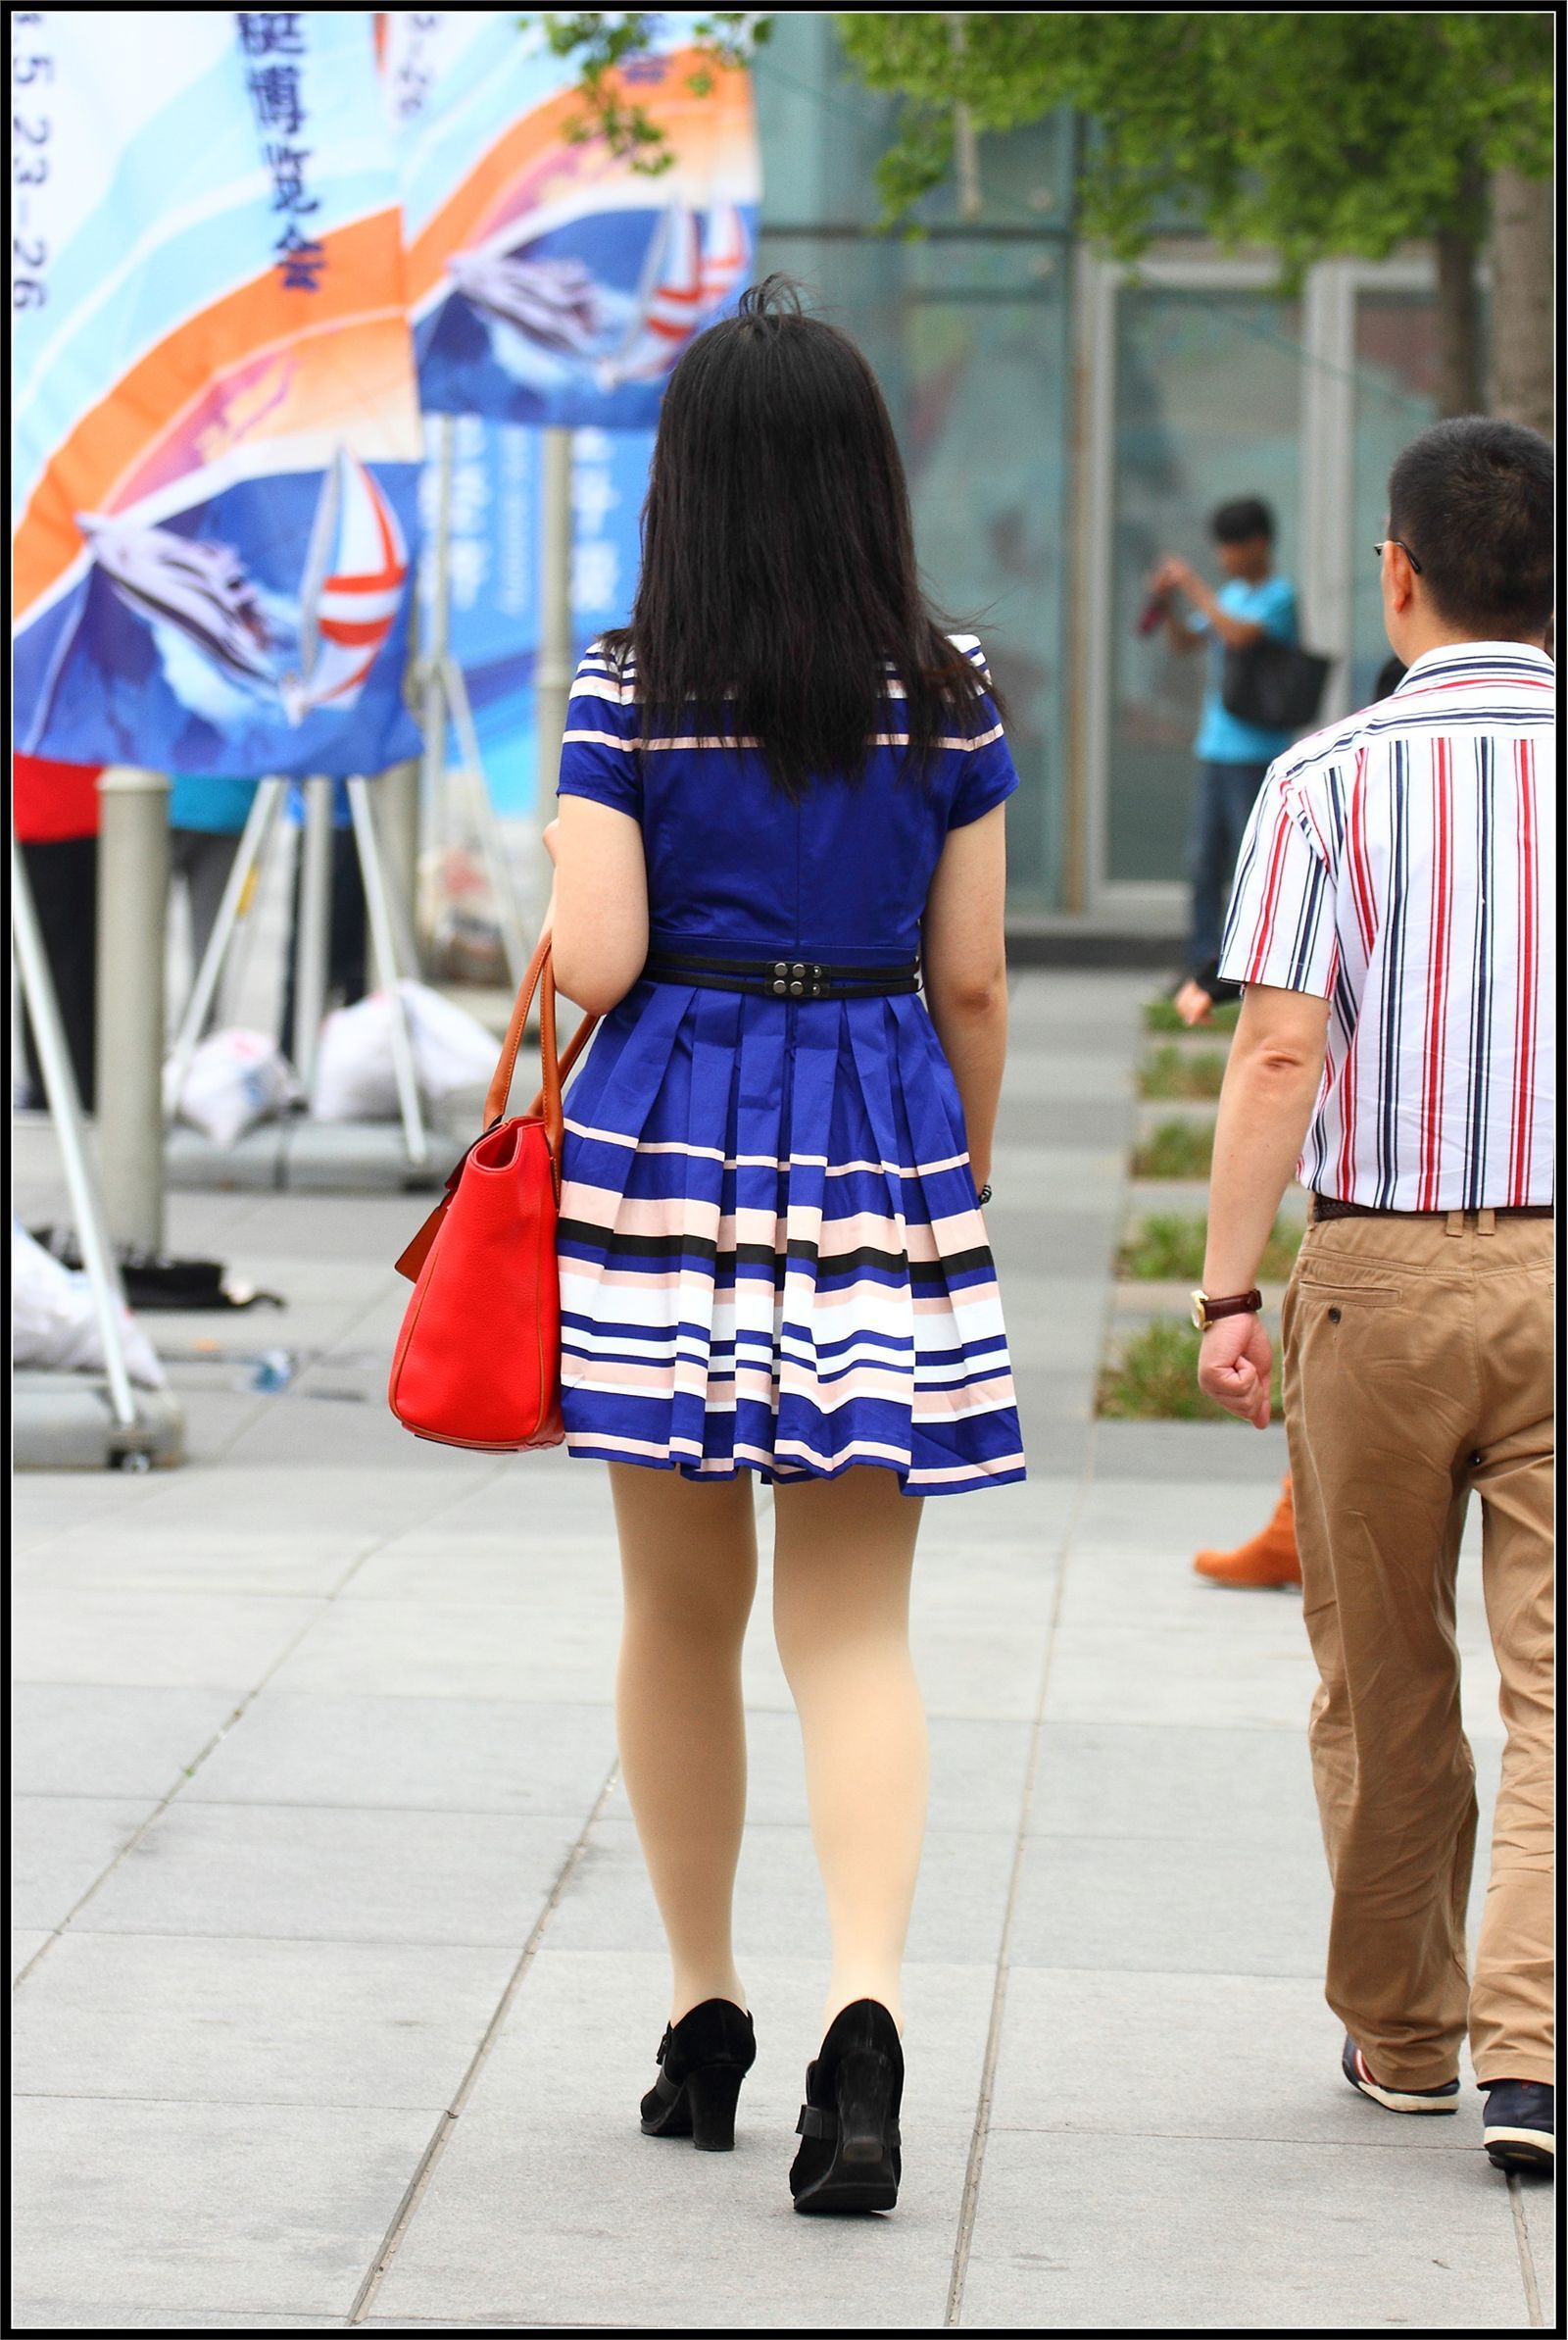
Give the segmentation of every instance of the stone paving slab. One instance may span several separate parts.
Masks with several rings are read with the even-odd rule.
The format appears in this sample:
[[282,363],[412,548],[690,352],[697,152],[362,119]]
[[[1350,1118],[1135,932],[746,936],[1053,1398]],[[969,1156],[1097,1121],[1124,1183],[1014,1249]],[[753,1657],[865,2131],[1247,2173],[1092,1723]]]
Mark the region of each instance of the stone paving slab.
[[578,1818],[522,1818],[490,1814],[181,1803],[172,1806],[100,1887],[77,1922],[92,1931],[520,1947],[535,1921],[580,1825]]
[[280,1659],[318,1614],[320,1603],[263,1595],[122,1590],[108,1586],[20,1591],[14,1612],[19,1680],[121,1684],[172,1688],[249,1686]]
[[12,2042],[16,2079],[23,2095],[223,2104],[402,2107],[436,2114],[452,2100],[508,1980],[516,1956],[511,1942],[489,1947],[373,1942],[96,1933],[73,1929],[20,1998]]
[[17,1795],[13,1801],[12,1919],[29,1929],[58,1927],[74,1912],[159,1807],[155,1798]]
[[431,2133],[425,2110],[149,2102],[86,2097],[21,2099],[13,2132],[20,2175],[13,2202],[18,2314],[28,2299],[109,2298],[116,2320],[136,2308],[345,2316]]
[[179,1785],[187,1766],[209,1745],[235,1711],[235,1695],[222,1689],[169,1690],[130,1685],[20,1683],[12,1687],[13,1785],[16,1792],[58,1797],[128,1796],[160,1801]]
[[1477,2155],[1483,2100],[1467,2086],[1455,2116],[1419,2120],[1389,2114],[1349,2089],[1339,2068],[1344,2034],[1324,2002],[1319,1975],[1032,1967],[1015,1965],[1008,1978],[993,2117],[994,2130],[1045,2129],[1098,2142],[1133,2137],[1342,2145],[1396,2153],[1454,2151]]
[[328,1695],[270,1688],[253,1700],[188,1783],[181,1800],[188,1804],[360,1807],[398,1811],[489,1813],[521,1817],[580,1817],[594,1802],[614,1758],[614,1724],[608,1701],[598,1705],[529,1705],[522,1701]]
[[1114,2185],[1107,2184],[1104,2156],[1060,2133],[998,2131],[990,2141],[960,2322],[971,2329],[1519,2329],[1523,2323],[1518,2254],[1506,2207],[1481,2155],[1271,2142],[1144,2136],[1117,2140]]

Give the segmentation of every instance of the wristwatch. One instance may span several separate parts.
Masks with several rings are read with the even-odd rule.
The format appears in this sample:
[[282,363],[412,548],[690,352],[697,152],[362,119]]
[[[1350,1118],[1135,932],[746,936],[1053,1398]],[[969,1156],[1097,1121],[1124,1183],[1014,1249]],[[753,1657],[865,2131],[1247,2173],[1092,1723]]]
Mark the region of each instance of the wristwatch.
[[1191,1316],[1194,1324],[1201,1333],[1218,1319],[1247,1313],[1259,1313],[1263,1306],[1261,1291],[1254,1286],[1249,1293],[1213,1299],[1200,1288],[1193,1290]]

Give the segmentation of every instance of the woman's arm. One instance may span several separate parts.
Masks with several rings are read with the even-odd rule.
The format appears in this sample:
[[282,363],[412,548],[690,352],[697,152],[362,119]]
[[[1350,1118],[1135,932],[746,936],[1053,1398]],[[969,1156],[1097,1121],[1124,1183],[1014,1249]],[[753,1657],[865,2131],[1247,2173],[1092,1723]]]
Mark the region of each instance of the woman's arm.
[[570,1000],[591,1013],[605,1014],[614,1007],[637,980],[647,958],[649,923],[646,866],[641,826],[633,817],[584,796],[563,795],[559,816],[544,834],[557,869],[547,921],[553,941],[553,963],[557,985]]
[[988,1182],[1006,1041],[1007,1006],[1004,921],[1005,878],[1005,810],[999,804],[979,819],[951,831],[933,878],[923,921],[922,942],[927,1007],[956,1079],[964,1114],[971,1164],[977,1186]]

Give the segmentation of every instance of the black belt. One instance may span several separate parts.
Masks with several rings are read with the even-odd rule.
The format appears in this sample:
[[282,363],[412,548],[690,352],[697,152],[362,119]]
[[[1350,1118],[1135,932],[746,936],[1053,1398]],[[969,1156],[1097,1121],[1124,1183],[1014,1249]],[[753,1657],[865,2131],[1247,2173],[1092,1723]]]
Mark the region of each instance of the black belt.
[[792,1000],[889,996],[915,992],[919,986],[918,960],[888,967],[848,967],[791,959],[728,960],[659,952],[649,958],[643,971],[644,978]]
[[[1323,1196],[1313,1192],[1311,1196],[1313,1222],[1343,1218],[1444,1219],[1449,1215],[1446,1211],[1405,1212],[1387,1210]],[[1495,1219],[1550,1219],[1554,1217],[1554,1205],[1535,1206],[1479,1206],[1474,1208],[1490,1209]]]

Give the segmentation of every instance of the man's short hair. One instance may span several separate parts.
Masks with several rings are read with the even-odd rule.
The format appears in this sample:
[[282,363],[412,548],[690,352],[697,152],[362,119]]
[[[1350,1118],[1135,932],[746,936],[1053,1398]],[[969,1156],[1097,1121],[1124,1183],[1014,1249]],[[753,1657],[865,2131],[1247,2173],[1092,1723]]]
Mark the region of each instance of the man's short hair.
[[1210,532],[1216,542],[1228,544],[1248,543],[1262,538],[1272,542],[1275,532],[1274,517],[1270,506],[1258,497],[1241,497],[1222,504],[1211,514],[1209,524]]
[[1532,428],[1505,421],[1474,416],[1439,421],[1415,438],[1396,461],[1389,481],[1389,529],[1413,555],[1427,598],[1438,616],[1456,626],[1511,637],[1542,632],[1553,609],[1553,456],[1549,443]]

